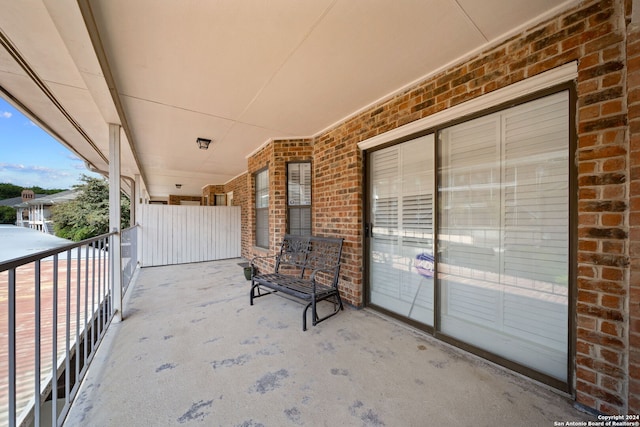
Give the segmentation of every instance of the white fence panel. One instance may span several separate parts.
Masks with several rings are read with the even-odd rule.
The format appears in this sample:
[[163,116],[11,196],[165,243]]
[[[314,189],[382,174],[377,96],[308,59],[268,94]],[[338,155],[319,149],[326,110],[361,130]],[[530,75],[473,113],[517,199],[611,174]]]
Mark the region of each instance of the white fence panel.
[[241,257],[241,232],[240,207],[234,206],[192,206],[142,205],[140,211],[141,266],[146,267],[188,263]]

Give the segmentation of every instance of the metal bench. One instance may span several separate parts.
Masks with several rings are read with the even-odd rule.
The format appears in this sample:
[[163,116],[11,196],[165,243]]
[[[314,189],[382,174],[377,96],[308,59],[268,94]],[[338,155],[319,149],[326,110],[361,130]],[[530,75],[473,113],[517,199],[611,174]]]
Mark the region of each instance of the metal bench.
[[[340,263],[343,238],[333,238],[285,235],[278,254],[270,257],[256,257],[252,259],[251,264],[255,273],[260,269],[256,263],[260,260],[275,258],[275,265],[273,273],[256,273],[252,276],[251,284],[250,302],[253,306],[254,299],[263,296],[278,292],[286,294],[307,302],[303,312],[303,331],[307,330],[307,311],[311,306],[312,316],[312,322],[314,326],[344,309],[338,289]],[[320,318],[317,311],[317,303],[324,300],[330,300],[333,304],[333,312]]]

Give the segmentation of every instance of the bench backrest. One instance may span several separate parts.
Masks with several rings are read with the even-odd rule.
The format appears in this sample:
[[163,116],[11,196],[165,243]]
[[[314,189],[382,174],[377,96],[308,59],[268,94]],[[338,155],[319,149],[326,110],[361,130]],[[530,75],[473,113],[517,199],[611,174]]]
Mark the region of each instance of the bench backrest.
[[275,271],[278,272],[281,267],[294,267],[298,269],[300,278],[310,274],[313,270],[320,269],[330,271],[324,275],[333,287],[337,287],[339,277],[340,263],[343,240],[342,238],[312,237],[314,236],[296,236],[287,234],[284,237],[276,262]]
[[295,267],[301,269],[301,274],[304,274],[304,270],[307,260],[307,255],[309,251],[309,236],[303,236],[285,235],[285,236],[282,242],[278,256],[276,257],[275,272],[278,273],[281,267]]

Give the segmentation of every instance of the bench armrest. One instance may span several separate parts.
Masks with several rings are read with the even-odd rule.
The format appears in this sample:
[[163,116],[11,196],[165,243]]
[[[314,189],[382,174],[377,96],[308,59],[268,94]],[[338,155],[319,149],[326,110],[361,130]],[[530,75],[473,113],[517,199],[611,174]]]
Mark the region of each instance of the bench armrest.
[[[315,278],[318,273],[326,273],[331,275],[335,275],[338,274],[340,268],[340,264],[337,264],[337,265],[331,268],[322,268],[314,269],[311,274],[310,276],[310,280],[312,283],[314,293],[315,291]],[[334,278],[334,280],[337,284],[337,278]]]

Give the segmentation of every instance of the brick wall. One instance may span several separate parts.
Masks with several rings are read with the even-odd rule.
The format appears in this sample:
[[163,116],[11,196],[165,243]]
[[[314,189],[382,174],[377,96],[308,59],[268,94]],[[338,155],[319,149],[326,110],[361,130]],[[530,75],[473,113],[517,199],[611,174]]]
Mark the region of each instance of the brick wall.
[[224,192],[227,193],[233,191],[233,198],[232,205],[241,207],[241,256],[249,260],[251,257],[250,250],[250,245],[253,227],[253,223],[249,220],[249,204],[252,199],[250,195],[251,184],[250,179],[250,174],[246,173],[235,178],[224,185]]
[[[287,229],[287,212],[286,163],[294,161],[304,161],[312,159],[312,145],[310,140],[283,140],[273,140],[248,160],[249,199],[247,205],[247,218],[251,229],[247,233],[249,240],[243,243],[243,256],[250,259],[255,256],[262,256],[268,253],[273,255]],[[269,171],[269,249],[255,248],[255,207],[254,200],[255,190],[254,175],[266,167]]]
[[363,303],[363,283],[362,279],[363,253],[363,207],[364,195],[363,191],[364,173],[361,153],[355,144],[359,141],[349,125],[344,125],[317,138],[314,146],[313,181],[313,233],[322,237],[344,237],[342,263],[340,274],[340,290],[347,303],[360,307]]
[[[269,168],[269,199],[272,204],[275,190],[272,185],[271,169],[270,167],[274,157],[273,144],[269,143],[248,159],[248,177],[249,199],[247,205],[247,217],[249,221],[250,227],[248,231],[248,241],[242,245],[247,247],[247,258],[250,259],[256,256],[264,256],[270,253],[268,250],[255,247],[255,174],[265,168]],[[269,247],[272,248],[274,239],[272,227],[270,223],[269,230]],[[271,220],[272,215],[268,216]],[[271,207],[268,209],[271,211]]]
[[[598,411],[615,414],[639,413],[640,361],[638,346],[640,335],[640,276],[638,271],[640,247],[638,243],[640,216],[638,212],[639,159],[640,99],[640,43],[637,29],[632,25],[627,28],[632,13],[630,0],[583,1],[579,6],[505,41],[501,44],[425,80],[386,101],[367,110],[313,139],[313,233],[319,235],[338,235],[346,239],[340,286],[346,302],[358,306],[363,305],[363,159],[356,143],[572,61],[578,64],[576,119],[577,141],[576,159],[577,173],[577,261],[572,279],[577,289],[575,308],[575,392],[577,402]],[[286,145],[271,144],[249,159],[249,175],[270,164],[272,214],[277,213],[270,228],[271,244],[278,240],[284,227],[282,177],[274,166]],[[248,202],[248,217],[251,224],[252,204]],[[249,195],[253,193],[251,178]]]
[[208,185],[203,188],[202,193],[202,205],[214,206],[215,202],[215,194],[226,194],[224,185]]
[[391,99],[366,111],[318,137],[314,146],[316,204],[314,228],[318,233],[344,235],[349,243],[344,270],[343,287],[347,301],[356,305],[362,304],[362,178],[362,158],[356,147],[358,142],[569,62],[578,61],[579,74],[577,83],[578,177],[578,249],[577,282],[578,287],[576,361],[577,365],[576,392],[577,401],[589,407],[609,413],[639,412],[640,407],[627,408],[627,295],[628,289],[627,252],[627,185],[628,181],[626,139],[625,63],[626,47],[625,6],[622,1],[585,2],[580,6],[506,41],[502,44],[422,82]]
[[189,196],[173,195],[169,195],[169,205],[180,205],[182,200],[183,201],[196,201],[200,203],[201,203],[201,199],[202,200],[200,196]]
[[629,298],[628,304],[629,310],[629,363],[628,372],[629,376],[628,399],[629,413],[640,413],[640,268],[640,10],[632,10],[629,16],[628,36],[626,49],[627,61],[627,92],[629,131],[629,160],[630,194],[629,227],[630,242],[629,253],[630,257]]

